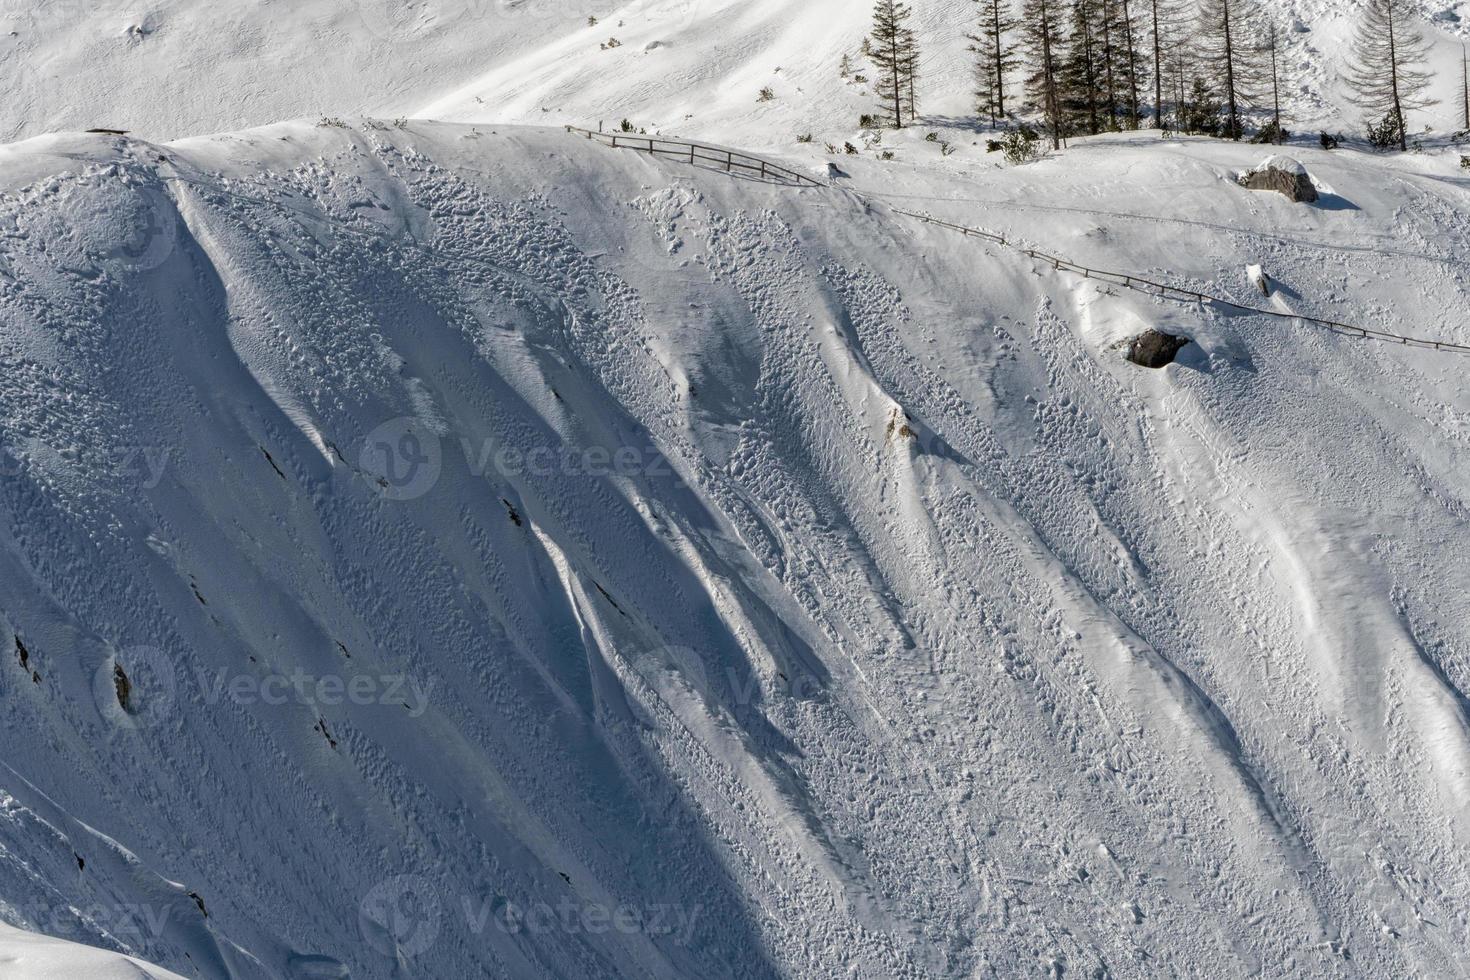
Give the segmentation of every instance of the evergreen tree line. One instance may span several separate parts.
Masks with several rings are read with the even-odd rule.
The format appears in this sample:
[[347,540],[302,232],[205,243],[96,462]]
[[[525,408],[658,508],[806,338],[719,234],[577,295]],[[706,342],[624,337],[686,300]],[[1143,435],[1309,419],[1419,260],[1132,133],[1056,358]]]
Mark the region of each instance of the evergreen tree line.
[[[1246,138],[1253,123],[1260,142],[1281,142],[1286,135],[1280,106],[1293,83],[1279,24],[1253,0],[975,0],[975,13],[965,34],[975,58],[976,112],[996,126],[1006,126],[1022,113],[1039,119],[1054,149],[1073,136],[1152,127],[1238,139]],[[1428,46],[1409,0],[1366,0],[1344,73],[1357,105],[1367,113],[1370,140],[1377,146],[1407,149],[1409,114],[1429,106]],[[872,30],[862,49],[877,69],[875,87],[883,120],[898,128],[915,119],[920,44],[908,25],[911,9],[897,0],[876,0]],[[1470,130],[1470,73],[1465,72],[1465,126]]]

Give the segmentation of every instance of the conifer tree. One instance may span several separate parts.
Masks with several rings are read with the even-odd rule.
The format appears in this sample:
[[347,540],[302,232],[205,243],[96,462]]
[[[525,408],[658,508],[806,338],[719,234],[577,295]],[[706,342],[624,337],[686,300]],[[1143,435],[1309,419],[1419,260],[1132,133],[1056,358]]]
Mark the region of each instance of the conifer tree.
[[969,49],[976,55],[977,107],[981,114],[989,116],[994,126],[1006,118],[1005,97],[1007,76],[1019,65],[1019,59],[1008,37],[1017,25],[1010,7],[1010,0],[976,0],[980,7],[978,33],[967,35],[970,45]]
[[1263,49],[1268,59],[1273,118],[1270,126],[1272,142],[1281,142],[1284,138],[1284,130],[1282,124],[1280,98],[1281,78],[1279,29],[1274,20],[1269,20],[1266,30]]
[[1244,133],[1244,113],[1255,96],[1260,74],[1258,61],[1260,44],[1257,32],[1258,11],[1253,0],[1201,0],[1198,36],[1201,44],[1200,56],[1204,67],[1218,84],[1223,103],[1224,121],[1221,135],[1231,139],[1240,139]]
[[894,128],[901,128],[914,104],[912,82],[917,70],[917,45],[912,32],[903,24],[911,15],[911,9],[897,0],[877,0],[874,10],[873,30],[868,41],[869,55],[880,73],[875,88],[882,98],[882,109]]
[[1119,43],[1121,82],[1120,94],[1128,123],[1128,128],[1135,130],[1141,126],[1140,92],[1142,65],[1138,53],[1139,24],[1135,18],[1136,4],[1130,4],[1130,0],[1117,0],[1115,11],[1118,17],[1115,30]]
[[1102,75],[1102,43],[1100,35],[1098,0],[1073,0],[1071,11],[1071,35],[1067,55],[1064,60],[1060,87],[1068,134],[1079,131],[1092,136],[1102,131],[1102,117],[1107,97]]
[[1401,151],[1407,149],[1406,114],[1435,104],[1426,94],[1431,77],[1425,68],[1429,45],[1412,21],[1413,13],[1406,0],[1367,0],[1352,47],[1351,58],[1346,74],[1357,104],[1388,125],[1388,132]]
[[[1166,77],[1170,72],[1170,67],[1177,68],[1181,53],[1175,43],[1179,18],[1179,13],[1175,0],[1148,0],[1150,15],[1149,39],[1152,47],[1154,91],[1154,123],[1157,128],[1164,129],[1165,90]],[[1182,78],[1173,77],[1173,83],[1177,91],[1183,85]],[[1182,97],[1176,90],[1175,99],[1176,106],[1182,101]]]
[[1061,86],[1061,72],[1065,49],[1062,21],[1063,12],[1060,0],[1025,0],[1022,14],[1023,34],[1034,70],[1027,80],[1027,86],[1041,108],[1054,150],[1060,148],[1065,135]]

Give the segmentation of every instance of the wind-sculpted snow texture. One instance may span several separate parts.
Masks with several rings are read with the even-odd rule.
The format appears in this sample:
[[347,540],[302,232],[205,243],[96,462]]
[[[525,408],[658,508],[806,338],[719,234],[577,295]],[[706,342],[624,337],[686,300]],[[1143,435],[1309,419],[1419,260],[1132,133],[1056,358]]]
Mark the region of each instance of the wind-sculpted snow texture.
[[[189,977],[1463,976],[1470,969],[1470,395],[1463,360],[1122,294],[905,220],[844,190],[793,190],[621,152],[551,130],[295,124],[166,146],[106,137],[44,137],[0,152],[0,919],[144,958]],[[1179,140],[1167,151],[1083,150],[995,177],[986,204],[947,203],[952,217],[1251,301],[1261,263],[1278,287],[1273,300],[1464,341],[1464,182],[1441,160],[1386,166],[1346,152],[1303,157],[1330,190],[1316,207],[1250,195],[1230,180],[1248,150]],[[1119,345],[1149,325],[1190,335],[1179,361],[1157,372],[1127,364]],[[939,180],[922,190],[939,199],[980,195]]]

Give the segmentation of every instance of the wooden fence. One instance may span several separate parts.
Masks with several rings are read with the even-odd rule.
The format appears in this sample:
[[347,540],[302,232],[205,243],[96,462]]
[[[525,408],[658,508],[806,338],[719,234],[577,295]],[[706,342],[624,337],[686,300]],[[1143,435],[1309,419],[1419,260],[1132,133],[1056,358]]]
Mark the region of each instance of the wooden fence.
[[738,172],[763,179],[796,186],[826,186],[813,177],[753,155],[729,149],[689,141],[636,134],[621,131],[603,132],[567,126],[566,131],[599,141],[613,148],[631,149],[656,155],[663,155],[697,166],[702,164],[734,173]]

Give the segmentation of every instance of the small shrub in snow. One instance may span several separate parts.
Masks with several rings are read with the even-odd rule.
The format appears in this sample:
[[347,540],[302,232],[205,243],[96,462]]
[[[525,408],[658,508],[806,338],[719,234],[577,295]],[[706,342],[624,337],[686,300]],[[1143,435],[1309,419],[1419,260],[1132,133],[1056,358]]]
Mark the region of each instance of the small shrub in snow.
[[607,41],[602,43],[599,47],[603,50],[607,50],[619,47],[621,46],[621,42],[615,37],[610,37]]
[[1038,134],[1027,126],[1023,125],[1018,129],[1007,133],[999,141],[1001,151],[1007,163],[1016,166],[1037,160],[1045,155],[1045,150],[1040,141]]
[[880,124],[876,116],[877,115],[864,113],[859,115],[859,127],[863,129],[874,129],[878,128]]
[[843,147],[844,153],[851,155],[856,155],[858,152],[857,148],[850,142],[844,142]]
[[1319,140],[1322,149],[1327,150],[1334,150],[1338,148],[1339,144],[1339,137],[1330,135],[1324,131],[1320,133]]
[[625,118],[620,121],[620,128],[622,132],[635,132],[636,127],[629,119]]
[[1470,170],[1470,156],[1460,155],[1460,165],[1462,170]]
[[1290,132],[1281,127],[1276,121],[1272,120],[1258,132],[1251,142],[1257,144],[1266,144],[1279,145],[1288,141],[1290,137]]
[[862,84],[868,81],[868,77],[861,73],[857,73],[852,76],[852,82]]
[[925,139],[928,142],[938,142],[939,138],[937,132],[930,132],[926,134]]
[[317,126],[321,128],[348,128],[348,124],[342,119],[338,117],[323,117],[318,121]]
[[775,98],[775,94],[773,90],[770,86],[764,86],[759,90],[757,102],[766,102],[771,101]]
[[849,77],[852,73],[852,66],[850,56],[844,53],[839,66],[839,76],[845,79]]
[[835,145],[831,143],[826,143],[825,145],[826,153],[834,155],[838,152]]
[[809,133],[797,135],[796,142],[801,143],[808,144],[813,142],[813,134]]
[[594,16],[589,15],[587,22],[587,26],[592,27],[597,25],[598,19]]
[[1380,122],[1375,125],[1371,122],[1367,124],[1367,138],[1370,146],[1379,151],[1385,151],[1400,147],[1404,141],[1404,134],[1401,119],[1396,113],[1389,111]]
[[884,150],[879,155],[879,159],[886,161],[894,159],[894,153],[890,150]]

